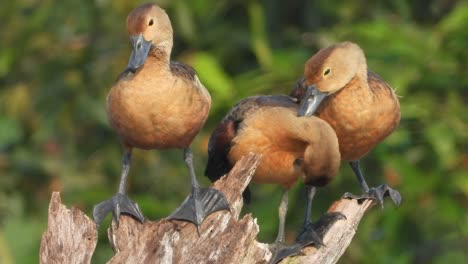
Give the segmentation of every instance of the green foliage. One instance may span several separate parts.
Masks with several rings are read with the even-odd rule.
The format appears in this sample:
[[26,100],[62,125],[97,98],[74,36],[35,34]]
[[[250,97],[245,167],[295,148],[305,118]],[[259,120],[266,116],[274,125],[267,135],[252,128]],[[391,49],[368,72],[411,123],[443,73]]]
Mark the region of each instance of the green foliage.
[[[202,174],[206,160],[206,147],[209,134],[229,108],[239,99],[256,94],[287,94],[296,79],[302,75],[304,62],[319,49],[333,43],[348,40],[359,43],[366,53],[369,67],[383,77],[400,95],[402,120],[398,130],[363,160],[363,167],[371,185],[387,182],[402,192],[403,204],[398,210],[388,203],[383,211],[375,208],[364,218],[355,239],[340,263],[465,263],[468,237],[468,49],[468,3],[464,1],[349,1],[278,1],[176,0],[160,2],[172,19],[175,35],[173,58],[191,64],[212,95],[213,105],[209,120],[193,145],[199,179],[208,184]],[[37,263],[40,234],[46,227],[46,213],[51,190],[61,191],[65,202],[90,213],[94,204],[112,195],[116,188],[120,170],[121,149],[118,138],[108,126],[105,111],[105,97],[115,78],[127,63],[130,47],[124,26],[126,14],[139,3],[124,1],[47,1],[6,1],[0,10],[2,24],[0,48],[0,263]],[[165,151],[136,151],[130,175],[130,196],[137,201],[148,219],[158,219],[166,216],[182,202],[189,189],[189,179],[179,150]],[[245,209],[245,213],[252,212],[261,226],[260,240],[272,241],[277,233],[277,204],[264,201],[279,200],[279,187],[253,185],[253,204]],[[314,218],[346,191],[358,192],[358,187],[350,170],[344,163],[341,173],[330,186],[319,190],[313,209]],[[287,234],[291,241],[302,220],[304,203],[302,186],[298,185],[291,194]],[[111,254],[103,227],[100,231],[101,239],[93,262],[102,263]]]

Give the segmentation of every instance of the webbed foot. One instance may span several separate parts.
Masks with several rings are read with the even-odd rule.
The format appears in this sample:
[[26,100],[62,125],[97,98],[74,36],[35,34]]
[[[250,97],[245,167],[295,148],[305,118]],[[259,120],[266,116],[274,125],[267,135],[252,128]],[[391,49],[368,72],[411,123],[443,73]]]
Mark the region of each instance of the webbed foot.
[[217,211],[224,210],[230,210],[228,203],[223,193],[215,189],[211,188],[193,187],[191,193],[185,200],[167,219],[172,219],[183,220],[191,222],[197,226],[197,229],[205,218],[210,214]]
[[276,243],[270,245],[269,248],[272,253],[272,258],[271,258],[269,263],[271,264],[275,264],[279,262],[284,258],[288,257],[289,256],[293,256],[301,254],[302,247],[298,244],[294,244],[290,246],[288,246],[281,242],[274,242]]
[[366,199],[372,199],[377,201],[381,206],[383,208],[384,197],[389,196],[396,206],[399,206],[401,203],[401,196],[399,192],[385,184],[382,184],[381,186],[375,187],[370,188],[367,192],[365,192],[359,196],[357,196],[348,192],[343,195],[343,198],[353,199],[357,199],[359,203]]
[[301,245],[301,249],[309,245],[314,244],[317,249],[324,246],[323,239],[324,236],[334,223],[339,220],[345,220],[346,218],[342,213],[338,212],[327,212],[317,221],[313,223],[310,222],[306,224],[304,224],[301,230],[298,234],[296,238],[296,243]]
[[144,217],[137,203],[133,202],[126,194],[120,193],[116,193],[113,197],[98,204],[94,206],[93,211],[93,217],[97,225],[99,225],[107,215],[111,211],[113,215],[113,218],[118,224],[121,213],[124,213],[132,216],[138,220],[142,223],[144,222]]
[[326,233],[336,221],[347,219],[342,213],[337,212],[325,213],[318,221],[313,223],[309,222],[309,223],[303,225],[301,229],[296,238],[295,244],[288,246],[284,245],[283,243],[277,242],[274,244],[270,245],[270,250],[273,255],[270,264],[275,264],[282,260],[282,259],[290,256],[294,256],[302,254],[302,249],[309,245],[314,244],[317,249],[324,246],[323,238]]

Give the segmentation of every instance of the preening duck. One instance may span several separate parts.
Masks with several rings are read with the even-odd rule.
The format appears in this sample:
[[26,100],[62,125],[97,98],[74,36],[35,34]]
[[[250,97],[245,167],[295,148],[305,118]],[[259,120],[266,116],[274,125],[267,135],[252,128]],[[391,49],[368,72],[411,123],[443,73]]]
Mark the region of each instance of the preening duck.
[[[302,245],[314,242],[318,247],[324,243],[311,227],[310,215],[312,200],[316,191],[315,186],[325,186],[337,175],[341,161],[336,134],[328,123],[317,117],[302,117],[296,100],[288,96],[252,96],[241,101],[231,109],[214,131],[210,137],[208,153],[209,157],[205,173],[213,182],[228,172],[237,161],[250,152],[263,155],[252,179],[252,183],[277,184],[283,188],[283,193],[279,207],[279,225],[276,243],[280,245],[284,243],[284,229],[286,214],[288,206],[288,192],[299,178],[306,185],[307,195],[307,205],[304,223],[302,231],[309,234],[301,234],[300,237],[308,237],[308,241],[296,241]],[[291,254],[297,254],[302,246],[293,246],[291,250],[279,250],[276,260]]]

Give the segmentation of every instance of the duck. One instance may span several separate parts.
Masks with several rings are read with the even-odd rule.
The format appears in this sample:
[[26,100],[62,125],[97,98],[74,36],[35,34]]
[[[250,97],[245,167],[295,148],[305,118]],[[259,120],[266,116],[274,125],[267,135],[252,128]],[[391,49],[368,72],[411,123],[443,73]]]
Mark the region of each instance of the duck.
[[224,194],[212,188],[200,187],[195,172],[193,162],[193,155],[190,146],[195,137],[202,128],[208,116],[211,104],[210,94],[197,77],[196,72],[190,65],[170,60],[173,43],[173,31],[170,20],[166,12],[156,4],[147,3],[139,6],[129,13],[126,22],[126,26],[132,46],[132,52],[127,66],[124,71],[120,74],[108,93],[106,110],[110,125],[119,137],[123,146],[122,168],[118,192],[112,197],[94,206],[92,214],[98,226],[108,213],[112,212],[114,220],[118,223],[120,215],[125,213],[144,223],[144,217],[137,203],[131,200],[126,193],[128,178],[131,162],[133,148],[147,150],[182,149],[184,161],[188,169],[191,182],[191,191],[185,201],[167,218],[192,222],[198,228],[207,215],[220,210],[230,210]]
[[[325,121],[317,117],[304,117],[305,112],[301,112],[297,99],[284,95],[259,95],[245,98],[232,107],[210,136],[208,147],[208,159],[205,174],[211,181],[215,181],[228,172],[238,160],[251,152],[262,156],[251,182],[262,184],[275,184],[281,186],[283,191],[278,209],[279,218],[278,233],[273,248],[274,256],[273,264],[286,256],[297,254],[300,249],[307,244],[314,243],[318,246],[324,245],[322,240],[311,225],[311,206],[317,187],[325,186],[337,175],[341,161],[337,136],[331,126]],[[288,206],[288,192],[296,183],[300,179],[306,187],[306,197],[307,201],[303,226],[297,237],[308,237],[289,247],[284,245],[285,238],[284,231],[285,222]]]
[[338,137],[340,154],[343,161],[348,162],[357,178],[362,194],[357,196],[347,192],[344,197],[359,199],[372,199],[378,202],[383,206],[384,197],[388,195],[398,207],[401,202],[401,194],[384,183],[376,187],[369,188],[361,169],[360,160],[364,157],[379,143],[389,136],[397,127],[401,117],[399,100],[394,90],[380,76],[368,69],[364,51],[355,43],[347,41],[332,45],[320,50],[307,61],[304,70],[304,76],[297,81],[290,94],[294,98],[302,98],[301,107],[305,115],[317,117],[329,123]]

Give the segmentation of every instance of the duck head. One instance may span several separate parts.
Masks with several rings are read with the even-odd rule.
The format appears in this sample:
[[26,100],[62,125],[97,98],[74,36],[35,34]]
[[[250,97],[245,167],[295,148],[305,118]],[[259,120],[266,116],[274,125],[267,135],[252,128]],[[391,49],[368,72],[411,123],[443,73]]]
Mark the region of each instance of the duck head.
[[173,32],[170,20],[168,16],[164,10],[156,5],[151,3],[147,3],[141,5],[129,13],[126,21],[127,29],[133,49],[129,60],[128,67],[130,70],[135,71],[144,64],[152,47],[159,47],[169,55],[172,48]]
[[357,44],[350,42],[343,42],[323,49],[318,52],[309,59],[305,66],[303,85],[304,90],[300,93],[303,98],[298,98],[301,102],[298,112],[299,116],[310,116],[314,114],[322,102],[326,97],[343,89],[355,76],[359,75],[366,79],[367,69],[365,56],[362,50]]

